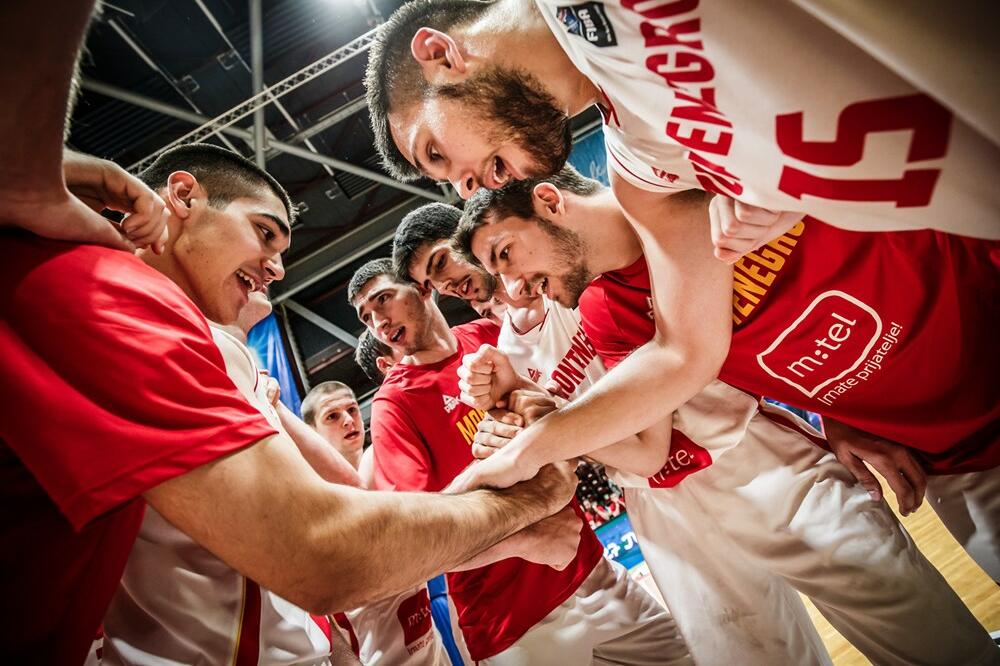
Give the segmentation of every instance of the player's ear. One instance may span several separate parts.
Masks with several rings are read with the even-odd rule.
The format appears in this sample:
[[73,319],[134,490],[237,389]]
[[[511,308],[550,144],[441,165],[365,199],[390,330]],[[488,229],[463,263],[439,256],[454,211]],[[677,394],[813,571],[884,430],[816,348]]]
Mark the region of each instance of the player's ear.
[[532,194],[535,210],[537,214],[547,219],[554,217],[561,217],[565,212],[565,200],[560,190],[553,184],[547,182],[543,182],[534,186]]
[[205,191],[191,173],[184,171],[177,171],[170,174],[168,178],[164,200],[174,216],[182,220],[190,218],[193,202],[200,197],[206,198]]
[[376,366],[380,373],[384,375],[392,368],[394,364],[391,359],[383,356],[380,356],[375,359]]
[[456,41],[449,34],[427,27],[421,27],[416,32],[411,42],[411,53],[424,72],[426,80],[431,84],[454,83],[465,77],[467,66],[465,57]]
[[432,296],[434,289],[428,284],[423,284],[413,283],[412,285],[419,295],[422,300],[426,300]]

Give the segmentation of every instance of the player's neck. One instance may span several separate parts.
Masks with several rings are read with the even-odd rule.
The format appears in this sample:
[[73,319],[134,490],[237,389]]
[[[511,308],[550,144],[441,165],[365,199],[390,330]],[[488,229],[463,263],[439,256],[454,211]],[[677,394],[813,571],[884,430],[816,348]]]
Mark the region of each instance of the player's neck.
[[642,255],[641,245],[610,189],[606,189],[595,195],[584,197],[575,197],[578,210],[572,218],[578,221],[574,229],[582,238],[586,246],[588,267],[595,275],[622,269],[636,262]]
[[482,18],[463,30],[466,48],[473,57],[504,67],[512,67],[529,73],[539,80],[555,99],[557,106],[565,111],[568,116],[575,116],[600,101],[600,93],[596,86],[575,67],[551,32],[533,0],[498,0]]
[[449,327],[442,313],[436,311],[433,315],[433,320],[420,349],[403,357],[400,361],[401,364],[417,366],[433,364],[450,357],[458,351],[458,341],[454,334]]
[[523,335],[530,331],[542,322],[545,316],[545,305],[542,298],[536,298],[529,306],[522,308],[517,308],[509,307],[507,313],[512,327],[515,333]]

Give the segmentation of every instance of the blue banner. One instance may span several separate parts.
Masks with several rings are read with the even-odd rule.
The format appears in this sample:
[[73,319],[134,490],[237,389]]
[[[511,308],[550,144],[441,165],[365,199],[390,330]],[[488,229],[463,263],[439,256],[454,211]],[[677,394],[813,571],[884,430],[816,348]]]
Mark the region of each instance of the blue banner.
[[638,540],[626,513],[622,513],[607,523],[598,527],[595,531],[596,535],[604,546],[604,558],[620,563],[628,570],[644,561],[639,545]]
[[270,375],[278,380],[280,387],[280,400],[290,410],[297,415],[301,416],[301,398],[298,391],[294,376],[295,371],[288,359],[284,349],[281,332],[275,315],[271,314],[256,325],[248,333],[248,346],[255,351],[262,366]]
[[583,175],[599,181],[606,186],[610,185],[607,169],[607,160],[602,129],[598,128],[576,141],[567,161]]

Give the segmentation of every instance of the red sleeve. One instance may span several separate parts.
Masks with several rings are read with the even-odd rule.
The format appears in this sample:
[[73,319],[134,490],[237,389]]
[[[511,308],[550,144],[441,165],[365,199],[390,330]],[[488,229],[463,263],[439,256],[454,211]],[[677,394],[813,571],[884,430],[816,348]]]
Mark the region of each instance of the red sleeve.
[[374,454],[374,477],[375,489],[382,490],[417,491],[427,490],[431,482],[431,463],[428,448],[404,408],[391,398],[376,396],[372,406],[371,431]]
[[275,430],[242,397],[225,372],[223,359],[211,336],[203,316],[177,286],[130,255],[108,249],[18,238],[7,241],[0,253],[0,275],[7,286],[0,298],[0,386],[2,390],[0,435],[76,529],[160,483],[273,434]]
[[624,335],[619,326],[612,316],[605,289],[594,286],[584,291],[579,304],[579,310],[581,317],[581,326],[608,371],[613,368],[631,353],[632,349],[626,349],[627,345],[624,341]]

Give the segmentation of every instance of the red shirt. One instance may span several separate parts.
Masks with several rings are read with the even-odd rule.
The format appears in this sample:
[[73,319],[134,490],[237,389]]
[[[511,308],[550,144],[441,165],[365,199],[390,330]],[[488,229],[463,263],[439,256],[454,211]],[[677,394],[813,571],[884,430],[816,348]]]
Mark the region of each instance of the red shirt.
[[[371,423],[376,487],[383,490],[440,491],[473,461],[471,446],[478,423],[485,414],[460,402],[457,372],[463,355],[476,351],[481,344],[496,344],[499,328],[485,319],[452,328],[459,347],[455,355],[433,364],[419,366],[398,364],[391,370],[374,398]],[[585,525],[576,559],[562,571],[513,557],[475,570],[448,574],[449,590],[458,612],[459,620],[472,659],[482,660],[502,652],[574,593],[602,558],[603,548],[589,527]]]
[[118,251],[5,234],[0,252],[0,350],[0,530],[4,536],[0,557],[0,644],[10,663],[82,663],[118,582],[146,506],[140,495],[147,489],[274,433],[262,416],[245,401],[232,383],[203,316],[177,286],[133,256]]
[[971,239],[927,230],[873,234],[845,231],[808,218],[788,233],[741,260],[734,269],[734,338],[719,379],[754,393],[830,417],[921,451],[921,458],[931,472],[954,473],[988,469],[1000,464],[1000,357],[995,327],[1000,320],[1000,243]]
[[[622,269],[605,273],[594,279],[580,297],[579,308],[583,328],[601,359],[610,371],[636,349],[649,341],[656,332],[651,292],[650,279],[644,257],[640,257],[635,263]],[[676,429],[672,429],[669,456],[662,469],[647,479],[652,488],[673,488],[688,476],[710,466],[714,461],[716,454],[690,439],[686,434]]]
[[[929,231],[871,233],[849,232],[810,218],[764,248],[743,258],[734,269],[733,336],[730,351],[718,379],[744,390],[829,417],[916,449],[928,470],[938,473],[955,473],[992,468],[1000,464],[1000,352],[995,340],[995,327],[1000,318],[1000,244]],[[588,335],[609,368],[653,335],[656,324],[644,313],[652,311],[645,261],[641,260],[629,267],[597,278],[581,297],[580,308]]]

